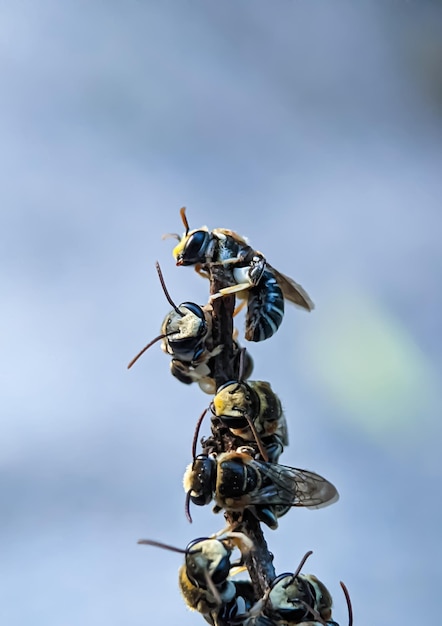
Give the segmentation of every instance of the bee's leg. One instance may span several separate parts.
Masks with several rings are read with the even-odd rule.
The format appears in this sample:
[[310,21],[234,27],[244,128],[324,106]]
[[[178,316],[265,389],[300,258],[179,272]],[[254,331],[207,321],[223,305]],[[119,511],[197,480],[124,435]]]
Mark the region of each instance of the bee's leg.
[[238,561],[233,562],[235,563],[231,563],[231,568],[229,572],[229,576],[234,576],[236,575],[247,571],[247,567],[244,565],[242,565],[240,560]]
[[201,276],[204,278],[209,279],[210,279],[210,275],[208,271],[202,267],[204,266],[200,264],[196,264],[194,267],[196,272]]
[[259,521],[263,522],[273,530],[277,529],[278,523],[277,517],[272,507],[271,506],[265,507],[267,506],[255,506],[255,514]]
[[231,525],[227,525],[227,526],[217,532],[210,535],[209,538],[214,539],[218,539],[218,538],[226,535],[232,532],[232,527]]
[[226,533],[226,538],[231,540],[234,545],[240,550],[242,554],[249,552],[253,549],[253,541],[248,537],[244,533],[240,532],[231,531],[231,532]]
[[246,298],[245,300],[244,298],[241,303],[236,307],[233,313],[233,317],[235,317],[245,306],[247,302]]
[[211,261],[212,266],[213,265],[220,265],[225,266],[239,264],[243,263],[245,258],[243,255],[239,255],[239,256],[226,259],[222,261]]
[[210,296],[209,302],[211,302],[217,298],[238,293],[245,290],[249,289],[252,285],[248,282],[246,283],[242,283],[234,285],[220,289],[217,293]]
[[[243,309],[247,302],[247,299],[243,299],[241,303],[236,307],[232,315],[232,317],[234,317]],[[233,340],[235,341],[238,339],[239,333],[238,329],[234,327],[233,334]]]
[[198,376],[195,373],[195,369],[191,366],[176,359],[172,359],[170,363],[170,370],[173,376],[177,378],[181,382],[188,385],[198,380]]

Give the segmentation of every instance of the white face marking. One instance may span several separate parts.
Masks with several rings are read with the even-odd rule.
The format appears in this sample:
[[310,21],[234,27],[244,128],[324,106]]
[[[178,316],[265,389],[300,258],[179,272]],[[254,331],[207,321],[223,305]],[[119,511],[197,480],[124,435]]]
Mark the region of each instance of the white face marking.
[[287,609],[292,609],[296,607],[296,600],[302,599],[303,593],[300,591],[297,579],[293,580],[287,587],[287,584],[293,576],[287,576],[277,583],[271,591],[269,595],[269,599],[274,609],[280,608]]
[[220,561],[225,557],[229,555],[230,553],[223,544],[222,542],[216,539],[206,540],[197,545],[202,549],[202,553],[207,560],[209,565],[208,570],[212,575],[219,565]]
[[[202,322],[197,316],[192,313],[187,311],[187,314],[177,320],[176,328],[179,332],[178,339],[183,338],[193,337],[197,335],[200,328]],[[185,307],[182,311],[186,312]]]

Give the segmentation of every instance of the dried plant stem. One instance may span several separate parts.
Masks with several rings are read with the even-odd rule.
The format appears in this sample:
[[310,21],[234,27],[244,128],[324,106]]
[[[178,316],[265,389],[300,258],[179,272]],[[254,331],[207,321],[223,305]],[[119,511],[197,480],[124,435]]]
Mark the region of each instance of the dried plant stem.
[[[218,356],[214,357],[214,375],[216,383],[216,388],[228,381],[238,379],[240,373],[234,368],[233,331],[233,316],[235,305],[235,296],[226,296],[213,300],[213,323],[212,334],[215,347],[223,344],[223,350]],[[273,565],[273,558],[269,551],[259,521],[247,509],[242,516],[241,529],[253,542],[254,548],[246,560],[246,564],[257,598],[262,597],[275,577],[275,571]],[[217,441],[218,452],[228,451],[237,448],[238,440],[222,425],[220,421],[215,419],[212,423],[213,440]],[[210,294],[217,294],[221,288],[231,285],[231,277],[222,265],[212,265],[207,268],[210,279]],[[226,513],[225,517],[230,526],[238,525],[238,521],[234,515]]]

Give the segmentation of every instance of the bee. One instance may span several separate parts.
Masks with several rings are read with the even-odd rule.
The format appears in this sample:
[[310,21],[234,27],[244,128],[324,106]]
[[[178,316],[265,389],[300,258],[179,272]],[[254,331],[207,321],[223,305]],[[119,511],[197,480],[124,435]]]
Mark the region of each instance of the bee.
[[297,624],[312,621],[318,616],[311,612],[313,608],[325,622],[331,619],[332,598],[324,584],[313,575],[293,574],[282,574],[273,581],[264,610],[265,614],[273,619],[278,619],[289,624]]
[[[161,334],[146,345],[131,361],[128,366],[129,369],[152,345],[161,340],[161,347],[164,352],[172,357],[170,367],[172,375],[185,384],[197,382],[202,390],[212,395],[216,392],[216,386],[213,376],[211,359],[222,352],[223,346],[214,347],[212,337],[212,308],[210,304],[200,306],[192,302],[185,302],[177,306],[170,296],[166,287],[160,266],[156,262],[156,267],[163,290],[166,298],[173,308],[165,317],[161,327]],[[251,374],[253,367],[253,362],[248,352],[245,357],[246,378]],[[236,341],[233,341],[234,359],[239,360],[240,356],[240,348]]]
[[184,207],[179,211],[185,228],[183,236],[175,235],[179,242],[172,251],[177,265],[194,265],[200,274],[207,276],[207,266],[211,264],[219,264],[230,270],[230,284],[211,296],[211,300],[230,294],[236,294],[245,301],[247,305],[245,338],[250,341],[261,341],[270,337],[278,330],[284,315],[284,298],[309,312],[314,308],[314,304],[305,290],[296,282],[278,271],[268,263],[264,256],[249,245],[246,239],[229,229],[218,228],[210,231],[205,227],[190,231]]
[[247,381],[239,380],[228,382],[219,387],[211,404],[212,413],[236,436],[248,442],[260,439],[266,451],[267,459],[276,464],[284,446],[288,445],[288,433],[286,421],[279,398],[273,391],[269,383],[264,381]]
[[[263,618],[268,619],[275,624],[282,624],[286,626],[339,626],[332,618],[332,597],[325,585],[315,575],[283,574],[275,578],[261,605],[261,613],[257,616],[243,622],[244,626],[264,626]],[[349,626],[353,624],[351,607],[349,603]],[[341,582],[342,587],[349,602],[345,585]],[[254,612],[253,606],[250,613]]]
[[271,528],[276,529],[278,525],[277,518],[285,514],[291,507],[300,506],[316,509],[334,503],[339,497],[336,487],[319,475],[309,471],[257,460],[253,458],[254,450],[248,447],[243,446],[234,451],[218,454],[201,454],[196,456],[184,473],[183,484],[186,495],[186,515],[191,522],[189,509],[190,501],[199,506],[208,504],[212,499],[216,502],[213,511],[217,513],[223,509],[230,513],[235,513],[241,516],[246,509],[250,509],[255,516]]
[[[249,613],[249,617],[243,620],[243,626],[269,626],[275,624],[280,624],[286,626],[298,625],[307,626],[339,626],[336,622],[332,620],[332,597],[325,585],[315,575],[305,575],[300,572],[307,559],[313,553],[309,550],[303,558],[295,573],[287,573],[277,576],[272,582],[264,597],[253,606]],[[349,611],[349,626],[352,626],[352,611],[347,589],[341,582],[347,600]]]
[[238,613],[247,612],[255,602],[255,598],[252,585],[248,580],[233,581],[231,577],[238,568],[237,564],[231,562],[231,555],[236,547],[241,551],[241,563],[244,555],[252,549],[253,545],[250,539],[241,533],[230,532],[225,534],[224,539],[212,538],[201,538],[193,540],[184,550],[155,541],[143,539],[137,543],[150,545],[174,551],[185,555],[185,561],[179,571],[179,586],[185,602],[189,609],[197,611],[203,615],[208,622],[214,626],[223,626],[234,621]]

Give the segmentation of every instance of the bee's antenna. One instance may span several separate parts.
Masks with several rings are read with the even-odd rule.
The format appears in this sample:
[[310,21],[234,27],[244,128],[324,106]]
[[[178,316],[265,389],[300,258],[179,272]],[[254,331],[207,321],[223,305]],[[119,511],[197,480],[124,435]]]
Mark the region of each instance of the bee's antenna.
[[301,560],[294,574],[293,573],[293,578],[296,578],[299,574],[308,558],[314,553],[311,550],[307,552]]
[[185,513],[186,517],[189,522],[189,523],[193,523],[193,522],[190,511],[190,496],[191,490],[190,490],[186,493],[185,508]]
[[316,622],[318,622],[324,626],[327,626],[327,622],[325,621],[317,610],[302,599],[299,599],[299,601],[312,615]]
[[239,369],[238,380],[240,383],[243,382],[244,371],[245,367],[245,357],[246,347],[245,349],[244,347],[240,349],[239,362]]
[[241,388],[241,385],[240,381],[238,381],[236,386],[228,392],[230,394],[228,395],[233,395],[238,392]]
[[219,592],[214,583],[212,578],[207,570],[203,570],[206,583],[208,588],[212,594],[217,604],[221,606],[222,602]]
[[136,543],[143,545],[148,545],[156,547],[183,554],[187,554],[187,550],[179,548],[160,542],[148,539],[141,539]]
[[182,312],[173,301],[167,289],[159,263],[158,264],[158,260],[155,265],[158,273],[160,282],[167,300],[171,306],[172,306],[176,313],[183,317],[186,315]]
[[186,215],[186,207],[182,207],[180,210],[180,215],[185,228],[185,236],[188,234],[189,230],[189,226]]
[[208,410],[208,408],[206,408],[201,415],[198,420],[196,426],[192,443],[192,457],[195,461],[196,454],[196,450],[200,428],[202,424],[204,418]]
[[353,626],[353,613],[351,601],[349,593],[347,588],[345,584],[341,581],[340,580],[340,584],[345,596],[347,604],[349,617],[349,626]]
[[255,439],[259,451],[264,461],[266,462],[270,461],[268,455],[263,445],[261,438],[256,429],[253,421],[247,413],[244,415]]
[[165,333],[167,334],[162,334],[158,336],[147,344],[130,362],[127,367],[127,369],[130,369],[139,358],[153,345],[158,341],[162,339],[176,333]]

